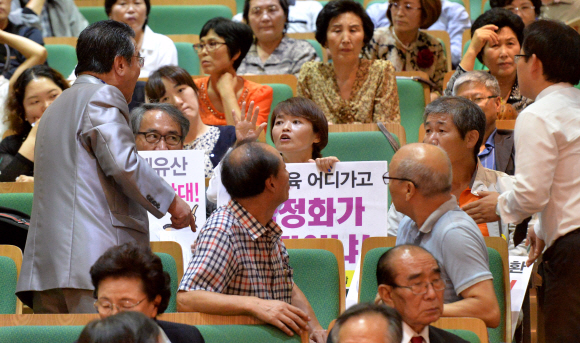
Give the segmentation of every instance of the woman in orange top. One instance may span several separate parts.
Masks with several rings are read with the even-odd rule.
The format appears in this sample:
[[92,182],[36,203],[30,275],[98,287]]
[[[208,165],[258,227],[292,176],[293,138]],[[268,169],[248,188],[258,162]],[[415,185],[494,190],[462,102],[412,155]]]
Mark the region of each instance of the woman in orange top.
[[194,45],[200,59],[203,72],[210,76],[196,79],[195,83],[199,89],[200,113],[203,122],[208,125],[233,125],[232,112],[234,110],[237,116],[241,116],[240,107],[242,102],[253,103],[261,109],[257,124],[267,122],[273,97],[273,91],[271,87],[249,81],[237,75],[236,71],[249,49],[253,41],[252,30],[246,25],[223,18],[219,17],[209,20],[203,27],[200,34],[200,43]]

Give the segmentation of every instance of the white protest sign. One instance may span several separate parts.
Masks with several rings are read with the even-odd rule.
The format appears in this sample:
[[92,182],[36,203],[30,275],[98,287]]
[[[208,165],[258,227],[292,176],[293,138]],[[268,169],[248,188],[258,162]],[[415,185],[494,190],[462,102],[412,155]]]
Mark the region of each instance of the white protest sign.
[[204,158],[204,152],[199,150],[166,150],[164,151],[139,151],[139,153],[164,180],[173,187],[176,192],[190,207],[196,219],[197,232],[193,233],[189,227],[177,230],[171,228],[171,216],[168,212],[162,219],[158,219],[149,213],[150,241],[177,241],[181,246],[183,254],[184,266],[188,264],[191,254],[191,246],[197,238],[197,234],[206,221]]
[[512,337],[514,336],[520,311],[522,307],[525,295],[528,288],[528,284],[532,273],[533,265],[527,268],[526,264],[527,256],[509,256],[509,265],[511,297],[512,332]]
[[283,228],[283,239],[314,238],[335,238],[341,240],[344,247],[347,288],[350,283],[364,239],[371,236],[386,236],[388,204],[388,186],[383,181],[383,176],[387,171],[387,162],[341,162],[336,164],[331,174],[318,171],[314,163],[287,164],[286,168],[290,174],[290,192],[289,199],[279,207],[274,216],[275,221]]

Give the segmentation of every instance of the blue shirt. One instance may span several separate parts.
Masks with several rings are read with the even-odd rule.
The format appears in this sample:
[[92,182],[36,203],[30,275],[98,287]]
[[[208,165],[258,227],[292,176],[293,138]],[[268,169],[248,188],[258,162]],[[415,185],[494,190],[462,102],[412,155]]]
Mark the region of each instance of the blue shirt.
[[496,170],[495,151],[495,144],[494,140],[497,130],[498,129],[494,130],[485,143],[485,149],[479,153],[478,156],[482,165],[486,168],[493,170]]

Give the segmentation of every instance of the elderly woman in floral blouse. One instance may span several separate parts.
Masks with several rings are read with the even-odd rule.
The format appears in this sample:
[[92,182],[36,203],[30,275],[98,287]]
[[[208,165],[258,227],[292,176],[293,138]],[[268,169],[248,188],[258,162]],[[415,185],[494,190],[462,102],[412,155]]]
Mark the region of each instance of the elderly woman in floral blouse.
[[363,48],[371,39],[373,33],[374,25],[360,4],[351,0],[335,0],[327,3],[318,16],[316,38],[319,43],[329,50],[332,57],[332,63],[308,62],[303,65],[298,80],[297,91],[298,95],[312,100],[322,109],[330,123],[368,123],[377,122],[400,123],[400,113],[397,89],[393,66],[389,61],[379,60],[370,61],[359,57]]
[[442,91],[444,76],[447,72],[447,60],[440,40],[418,29],[426,29],[436,22],[441,12],[441,0],[393,0],[389,5],[387,12],[387,17],[392,24],[388,27],[379,28],[375,32],[372,40],[365,52],[366,57],[370,59],[383,59],[391,61],[397,71],[424,71],[429,77],[430,81],[434,84],[431,88],[432,98]]

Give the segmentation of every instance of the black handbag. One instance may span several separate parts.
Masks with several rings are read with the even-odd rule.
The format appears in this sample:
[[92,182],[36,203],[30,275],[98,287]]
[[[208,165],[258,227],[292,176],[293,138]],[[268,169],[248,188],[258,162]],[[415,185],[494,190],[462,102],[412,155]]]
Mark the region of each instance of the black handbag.
[[14,209],[0,206],[0,244],[7,245],[13,245],[19,247],[23,252],[25,246],[31,217],[24,213]]

